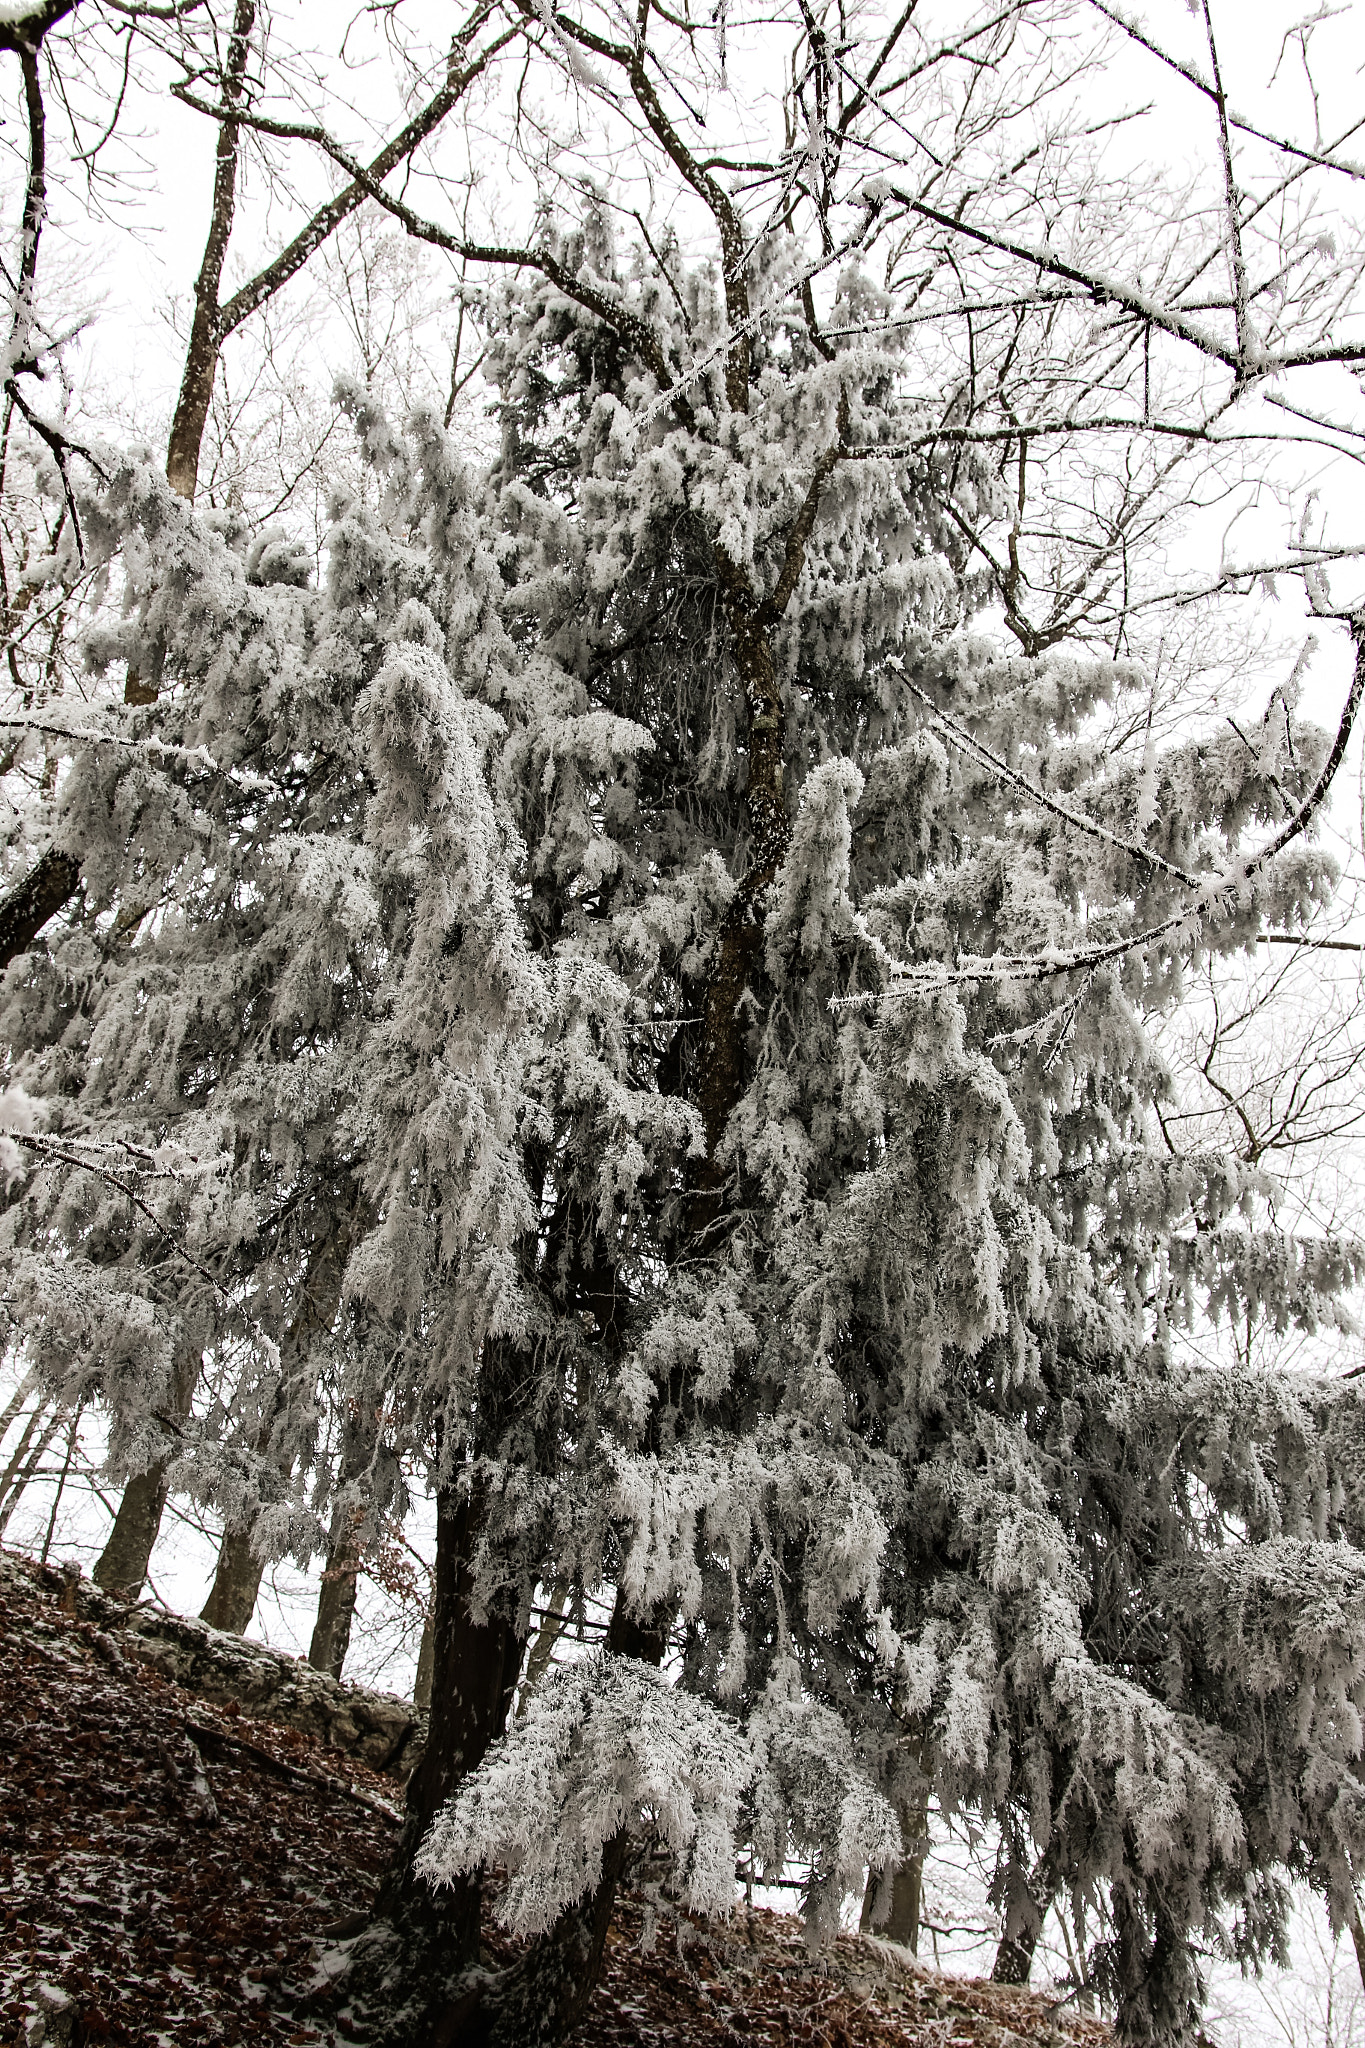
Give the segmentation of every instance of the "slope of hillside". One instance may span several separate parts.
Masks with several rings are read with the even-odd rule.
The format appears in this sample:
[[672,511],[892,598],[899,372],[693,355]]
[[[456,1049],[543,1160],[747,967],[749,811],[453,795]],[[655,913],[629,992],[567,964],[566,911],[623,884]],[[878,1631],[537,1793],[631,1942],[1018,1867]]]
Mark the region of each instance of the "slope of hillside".
[[[324,1698],[326,1726],[362,1731],[349,1750],[261,1714],[260,1699],[312,1724],[321,1710],[311,1680],[289,1666],[263,1676],[258,1652],[197,1625],[124,1616],[83,1585],[7,1554],[0,1562],[0,2043],[3,2048],[272,2044],[338,2043],[365,2038],[344,2002],[347,1951],[397,1833],[402,1792],[357,1753],[403,1704],[335,1688]],[[814,1963],[792,1919],[742,1908],[728,1929],[705,1931],[684,1921],[644,1949],[642,1908],[627,1898],[610,1940],[607,1967],[584,2035],[607,2048],[687,2048],[738,2043],[826,2048],[1002,2048],[1024,2040],[1099,2048],[1108,2031],[1031,1993],[940,1977],[883,1944],[848,1938]],[[197,1681],[182,1685],[159,1668],[167,1638],[190,1646],[176,1667]],[[509,1945],[490,1928],[489,1951],[503,1954]]]

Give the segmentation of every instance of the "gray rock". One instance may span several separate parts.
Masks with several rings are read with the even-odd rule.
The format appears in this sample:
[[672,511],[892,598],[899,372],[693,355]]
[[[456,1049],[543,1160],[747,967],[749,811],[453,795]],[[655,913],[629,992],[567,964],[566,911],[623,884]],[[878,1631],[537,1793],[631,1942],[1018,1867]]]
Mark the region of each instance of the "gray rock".
[[429,1717],[409,1701],[343,1683],[284,1653],[211,1628],[200,1620],[168,1614],[144,1602],[127,1606],[66,1568],[40,1567],[12,1555],[0,1555],[0,1591],[6,1579],[20,1572],[35,1580],[64,1610],[99,1630],[98,1651],[111,1663],[121,1658],[142,1663],[216,1705],[235,1703],[243,1714],[294,1728],[400,1783],[405,1782],[419,1758]]

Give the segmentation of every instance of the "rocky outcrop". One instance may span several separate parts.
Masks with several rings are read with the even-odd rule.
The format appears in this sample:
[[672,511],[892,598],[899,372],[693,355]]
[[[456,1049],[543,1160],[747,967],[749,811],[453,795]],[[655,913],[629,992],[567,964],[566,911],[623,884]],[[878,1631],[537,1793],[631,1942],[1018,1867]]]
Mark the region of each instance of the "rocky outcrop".
[[0,1589],[16,1574],[54,1598],[67,1615],[94,1625],[120,1655],[152,1667],[187,1690],[219,1705],[235,1705],[241,1713],[291,1727],[401,1784],[419,1759],[428,1717],[409,1701],[343,1683],[280,1651],[214,1629],[199,1620],[172,1615],[144,1601],[128,1606],[106,1594],[71,1566],[42,1568],[12,1553],[0,1552]]

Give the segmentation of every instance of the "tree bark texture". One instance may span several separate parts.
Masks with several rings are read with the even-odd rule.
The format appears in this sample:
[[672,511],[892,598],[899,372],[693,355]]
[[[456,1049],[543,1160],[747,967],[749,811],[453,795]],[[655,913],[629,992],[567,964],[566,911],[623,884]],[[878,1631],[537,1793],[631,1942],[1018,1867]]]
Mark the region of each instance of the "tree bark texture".
[[[327,1554],[309,1657],[310,1665],[339,1679],[348,1649],[357,1596],[359,1571],[366,1537],[366,1514],[347,1491],[364,1482],[371,1468],[378,1440],[377,1417],[351,1402],[345,1415],[338,1477],[343,1494],[333,1508]],[[376,1220],[372,1206],[358,1196],[346,1227],[336,1234],[333,1316],[340,1305],[345,1268],[356,1241]]]
[[[436,2048],[459,2042],[461,2048],[549,2048],[565,2039],[586,2016],[599,1976],[618,1887],[630,1863],[630,1835],[623,1828],[604,1849],[602,1876],[595,1889],[561,1913],[549,1931],[496,1979],[483,1975],[456,1987],[444,2008],[430,2011],[425,2031],[390,2037],[394,2048]],[[619,1596],[606,1639],[611,1652],[659,1666],[667,1646],[668,1624],[662,1616],[639,1620],[629,1615]]]
[[112,1596],[134,1602],[140,1597],[168,1496],[167,1460],[159,1460],[126,1482],[110,1535],[92,1573],[93,1581]]
[[414,1685],[414,1705],[421,1711],[430,1710],[434,1673],[434,1644],[431,1614],[429,1612],[424,1621],[420,1643]]
[[918,1953],[928,1800],[897,1804],[904,1854],[889,1880],[869,1874],[861,1915],[861,1928]]
[[245,78],[256,14],[256,0],[237,0],[219,96],[226,115],[219,122],[210,226],[195,291],[190,339],[168,447],[167,478],[173,489],[192,501],[221,343],[220,284],[234,217],[241,126],[231,115],[242,106]]
[[[510,1618],[497,1611],[478,1619],[471,1604],[474,1556],[486,1505],[482,1486],[449,1483],[437,1495],[437,1545],[432,1624],[432,1680],[429,1733],[422,1759],[408,1784],[405,1823],[397,1857],[385,1887],[385,1900],[406,1906],[419,1897],[425,1908],[435,1896],[413,1875],[412,1861],[438,1811],[504,1728],[521,1660],[522,1640]],[[441,1918],[461,1930],[458,1938],[466,1961],[477,1951],[478,1884],[473,1878],[464,1881],[473,1897],[461,1897],[459,1884],[443,1897]]]
[[[168,1495],[167,1474],[170,1459],[162,1457],[127,1482],[108,1540],[92,1574],[95,1583],[108,1593],[131,1602],[140,1598]],[[188,1416],[202,1363],[202,1353],[187,1344],[178,1351],[171,1386],[172,1411],[176,1421]]]
[[1039,1929],[1022,1929],[1015,1936],[1005,1935],[999,1944],[992,1973],[992,1982],[1022,1986],[1028,1984]]
[[214,1628],[239,1635],[244,1633],[253,1616],[265,1562],[253,1550],[251,1528],[237,1525],[226,1528],[220,1546],[214,1580],[200,1618]]
[[482,1875],[473,1871],[436,1891],[417,1877],[412,1864],[436,1814],[505,1727],[522,1655],[523,1640],[506,1612],[491,1611],[479,1619],[471,1603],[474,1558],[486,1504],[484,1488],[450,1481],[437,1492],[437,1544],[431,1628],[430,1718],[425,1748],[407,1786],[405,1823],[395,1857],[380,1892],[366,1942],[356,1951],[348,1990],[379,2029],[373,2038],[388,2048],[447,2048],[478,2038],[468,2031],[480,1999],[465,1979],[478,1954]]
[[327,1556],[308,1656],[310,1666],[340,1679],[349,1643],[356,1601],[360,1553],[357,1515],[352,1508],[338,1506],[333,1512]]
[[70,901],[80,884],[80,864],[73,856],[53,847],[45,852],[0,905],[0,968],[7,966],[14,957],[27,950],[42,927]]

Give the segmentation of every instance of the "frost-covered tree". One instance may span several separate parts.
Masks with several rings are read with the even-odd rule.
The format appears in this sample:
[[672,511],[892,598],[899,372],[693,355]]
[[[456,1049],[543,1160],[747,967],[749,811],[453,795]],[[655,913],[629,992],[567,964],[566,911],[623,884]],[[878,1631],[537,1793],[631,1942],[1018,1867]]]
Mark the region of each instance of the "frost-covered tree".
[[[1090,1965],[1132,2042],[1194,2040],[1200,1943],[1275,1954],[1287,1877],[1305,1875],[1353,1923],[1365,1646],[1355,1384],[1192,1363],[1181,1334],[1228,1314],[1280,1331],[1342,1321],[1363,1257],[1354,1241],[1284,1228],[1259,1163],[1162,1133],[1169,1074],[1152,1027],[1181,1003],[1191,966],[1306,928],[1334,882],[1317,829],[1365,687],[1361,649],[1336,735],[1305,722],[1287,687],[1231,727],[1171,691],[1136,642],[1163,522],[1226,457],[1208,443],[1250,380],[1363,352],[1334,337],[1351,264],[1290,237],[1274,292],[1248,271],[1230,115],[1215,91],[1229,184],[1209,229],[1226,297],[1189,252],[1198,217],[1148,210],[1138,231],[1064,126],[1061,18],[1021,6],[934,43],[910,15],[852,38],[803,16],[781,147],[703,159],[658,81],[727,67],[724,19],[659,51],[647,5],[633,26],[527,13],[535,74],[603,113],[618,160],[677,179],[676,231],[605,186],[549,194],[526,243],[482,243],[376,194],[404,225],[496,278],[481,300],[502,446],[485,474],[463,466],[431,413],[399,425],[346,389],[371,481],[336,504],[323,578],[309,588],[290,541],[199,518],[144,462],[107,460],[76,506],[104,582],[86,639],[98,697],[50,797],[53,834],[81,832],[84,899],[7,973],[3,1007],[31,1172],[4,1212],[11,1299],[52,1389],[107,1405],[117,1460],[160,1457],[267,1549],[314,1553],[350,1518],[400,1508],[414,1462],[437,1495],[431,1725],[397,1861],[351,1963],[348,1994],[394,2042],[558,2040],[586,2010],[618,1885],[644,1846],[661,1898],[724,1913],[737,1867],[800,1867],[815,1939],[870,1866],[892,1876],[926,1787],[999,1826],[1008,1939],[1022,1959],[1053,1895],[1082,1897],[1100,1934]],[[538,1587],[613,1603],[602,1647],[551,1671],[508,1725]],[[489,1869],[508,1873],[495,1907],[528,1943],[501,1976],[476,1966]],[[168,1395],[188,1347],[212,1396],[177,1418]],[[156,663],[157,704],[117,708],[121,675]],[[1319,550],[1305,550],[1314,605],[1331,615]]]

